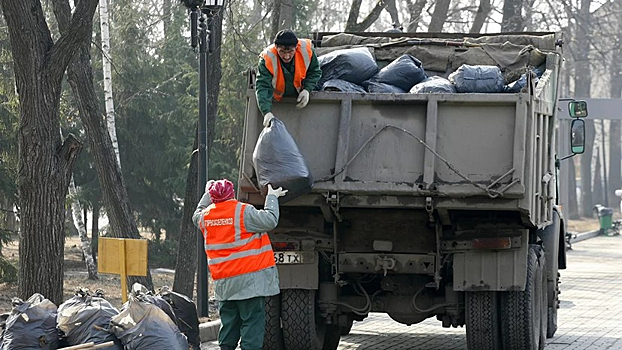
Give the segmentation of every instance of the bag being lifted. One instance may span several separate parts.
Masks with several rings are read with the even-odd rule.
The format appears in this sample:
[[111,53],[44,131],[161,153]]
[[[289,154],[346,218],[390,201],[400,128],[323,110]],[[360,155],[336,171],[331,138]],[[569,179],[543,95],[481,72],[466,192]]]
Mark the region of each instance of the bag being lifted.
[[280,203],[284,203],[310,191],[313,184],[312,176],[306,161],[282,121],[273,117],[269,126],[264,128],[260,134],[253,153],[253,163],[257,177],[257,180],[262,194],[266,196],[267,190],[267,185],[271,184],[273,188],[281,187],[288,190],[287,194],[279,199]]
[[43,297],[41,294],[35,293],[25,302],[18,298],[13,298],[13,308],[6,321],[0,342],[0,350],[17,350],[30,349],[53,350],[58,348],[59,339],[56,327],[56,321],[57,309],[56,305],[49,300]]
[[108,302],[100,291],[96,291],[95,295],[91,295],[89,291],[84,289],[80,289],[76,291],[74,296],[59,306],[58,310],[57,321],[58,327],[65,335],[67,339],[68,345],[72,346],[92,342],[99,344],[114,340],[114,345],[107,347],[101,349],[105,350],[123,350],[121,343],[115,336],[107,331],[108,326],[111,319],[120,312]]
[[121,340],[125,350],[188,350],[188,343],[186,338],[180,331],[173,319],[159,307],[152,303],[146,295],[140,292],[145,288],[139,284],[134,284],[128,302],[125,303],[120,313],[112,318],[110,322],[110,327],[117,338]]

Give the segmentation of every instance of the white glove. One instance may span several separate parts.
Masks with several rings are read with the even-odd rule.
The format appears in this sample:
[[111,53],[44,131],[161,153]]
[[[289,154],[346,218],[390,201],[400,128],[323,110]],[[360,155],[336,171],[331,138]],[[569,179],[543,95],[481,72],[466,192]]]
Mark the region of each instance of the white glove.
[[275,195],[277,198],[280,197],[284,196],[288,191],[289,190],[283,190],[282,187],[276,188],[278,189],[273,189],[271,184],[268,184],[268,188],[267,195]]
[[269,112],[264,116],[263,123],[264,127],[268,127],[270,125],[270,121],[274,118],[274,115],[270,112]]
[[309,91],[305,89],[302,89],[304,90],[300,92],[297,99],[298,105],[297,103],[296,108],[300,109],[305,107],[308,104],[309,100]]
[[205,192],[208,192],[209,187],[215,182],[214,180],[211,180],[207,181],[205,188]]

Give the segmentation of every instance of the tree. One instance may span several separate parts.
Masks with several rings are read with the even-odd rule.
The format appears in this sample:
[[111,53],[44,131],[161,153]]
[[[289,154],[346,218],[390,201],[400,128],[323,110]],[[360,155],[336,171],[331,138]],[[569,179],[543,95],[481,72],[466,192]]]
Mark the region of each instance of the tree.
[[18,291],[20,297],[26,298],[38,291],[57,304],[62,302],[64,237],[63,225],[65,217],[64,205],[73,166],[83,145],[72,134],[62,141],[58,131],[60,127],[59,103],[62,79],[71,59],[84,41],[89,39],[92,28],[92,19],[98,0],[82,0],[77,2],[72,16],[63,34],[54,43],[39,0],[3,0],[1,4],[8,28],[14,64],[15,75],[20,104],[20,126],[18,134],[19,152],[19,163],[18,184],[21,214],[20,261]]
[[358,19],[360,12],[360,8],[363,0],[353,0],[352,3],[346,24],[345,31],[352,32],[360,32],[364,31],[372,25],[379,17],[381,13],[386,6],[386,2],[382,0],[378,0],[373,8],[369,14],[359,23]]
[[428,29],[429,32],[442,32],[443,26],[447,18],[449,7],[451,0],[436,0],[436,3],[434,9]]
[[503,16],[501,26],[501,32],[519,32],[523,30],[524,26],[522,14],[523,0],[504,0],[503,11]]
[[428,0],[415,0],[414,4],[411,0],[406,0],[407,7],[410,19],[406,27],[406,32],[416,32],[418,27],[421,20],[421,15],[424,8]]
[[482,28],[492,9],[491,2],[490,0],[480,0],[480,2],[469,33],[480,33]]

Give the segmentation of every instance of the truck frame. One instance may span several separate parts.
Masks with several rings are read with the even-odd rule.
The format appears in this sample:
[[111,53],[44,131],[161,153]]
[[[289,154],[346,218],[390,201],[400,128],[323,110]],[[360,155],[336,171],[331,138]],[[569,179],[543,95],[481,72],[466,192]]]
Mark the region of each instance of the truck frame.
[[[545,70],[537,85],[531,80],[520,93],[476,94],[372,94],[329,92],[313,92],[308,107],[296,110],[294,97],[273,104],[273,114],[283,121],[308,163],[315,180],[312,191],[282,205],[279,226],[270,233],[280,278],[281,294],[267,299],[265,349],[336,350],[341,335],[348,333],[354,321],[361,321],[371,312],[387,313],[396,322],[412,325],[434,316],[446,327],[466,326],[468,349],[543,349],[546,337],[552,337],[557,329],[559,270],[565,268],[564,219],[556,203],[556,124],[561,58],[561,36],[557,33],[528,33],[535,38],[554,38],[556,45],[554,50],[546,50]],[[238,199],[261,207],[264,199],[258,186],[252,160],[253,150],[264,125],[255,98],[254,73],[249,75],[238,193]],[[463,39],[470,34],[440,34],[446,40]],[[362,36],[406,36],[410,34],[356,33]],[[327,33],[315,33],[316,47]],[[438,37],[439,34],[416,33],[417,37]]]

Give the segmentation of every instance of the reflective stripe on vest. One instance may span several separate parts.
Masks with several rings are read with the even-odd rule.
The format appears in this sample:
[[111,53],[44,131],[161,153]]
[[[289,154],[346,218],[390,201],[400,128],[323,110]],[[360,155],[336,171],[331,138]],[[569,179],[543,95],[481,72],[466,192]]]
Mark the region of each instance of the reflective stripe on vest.
[[[277,101],[281,100],[285,92],[285,80],[282,71],[281,63],[278,54],[276,45],[272,44],[261,53],[261,57],[264,59],[265,65],[268,70],[272,75],[273,98]],[[305,78],[312,58],[312,47],[311,40],[307,39],[299,39],[294,57],[294,65],[295,69],[294,73],[293,84],[297,92],[302,91],[302,82]]]
[[273,252],[269,238],[266,233],[253,233],[247,232],[244,223],[244,212],[246,205],[233,199],[219,203],[210,205],[204,212],[200,225],[205,241],[205,250],[208,257],[208,265],[213,278],[218,279],[230,277],[261,270],[275,265]]

